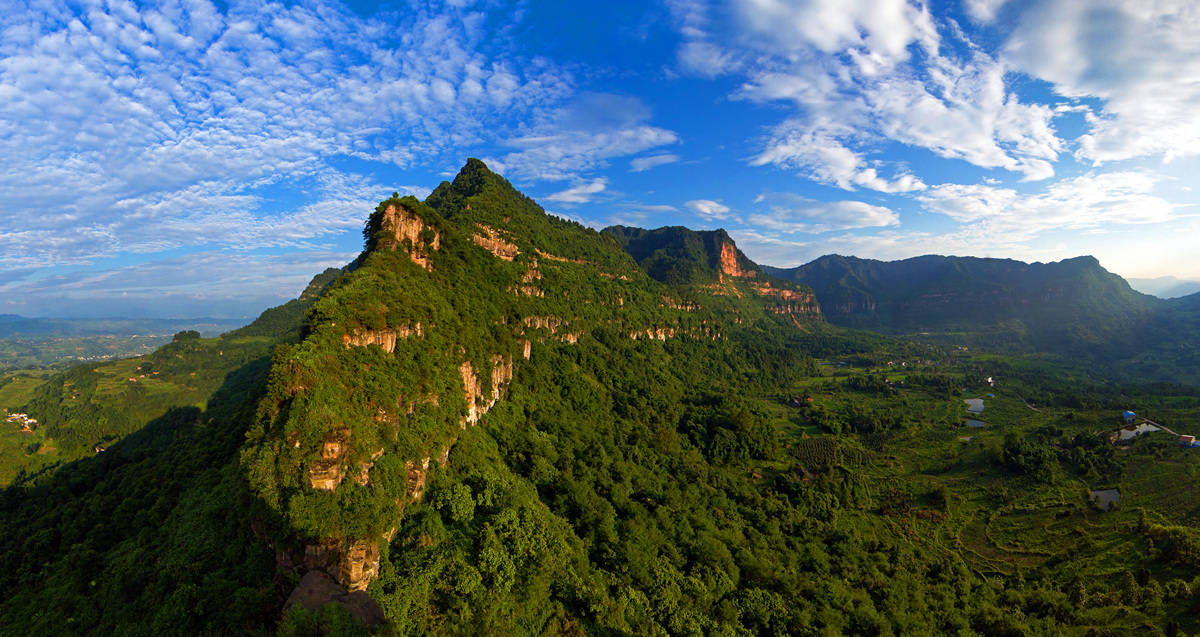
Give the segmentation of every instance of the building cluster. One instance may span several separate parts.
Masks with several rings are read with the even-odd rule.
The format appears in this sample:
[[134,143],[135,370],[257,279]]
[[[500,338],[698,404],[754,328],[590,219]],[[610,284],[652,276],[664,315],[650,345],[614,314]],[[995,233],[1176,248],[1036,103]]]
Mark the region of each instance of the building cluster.
[[1122,413],[1122,420],[1126,426],[1110,434],[1110,439],[1113,443],[1129,441],[1143,434],[1160,431],[1164,431],[1170,434],[1178,436],[1178,445],[1189,448],[1200,447],[1200,443],[1194,435],[1179,434],[1166,427],[1146,418],[1139,418],[1135,412],[1127,410]]
[[28,414],[17,412],[9,413],[6,419],[7,422],[19,425],[23,431],[31,431],[37,426],[37,420],[28,416]]

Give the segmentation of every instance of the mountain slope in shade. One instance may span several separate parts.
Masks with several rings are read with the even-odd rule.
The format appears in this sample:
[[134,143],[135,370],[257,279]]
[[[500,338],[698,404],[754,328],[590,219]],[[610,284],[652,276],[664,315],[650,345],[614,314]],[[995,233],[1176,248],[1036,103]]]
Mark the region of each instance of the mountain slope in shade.
[[1110,345],[1138,327],[1162,307],[1162,301],[1134,291],[1123,279],[1104,270],[1093,257],[1079,257],[1058,262],[1028,264],[1012,260],[962,257],[925,256],[890,262],[831,255],[792,269],[766,268],[770,273],[812,286],[828,320],[836,324],[895,333],[996,332],[1015,343],[1052,350],[1080,350],[1099,345]]

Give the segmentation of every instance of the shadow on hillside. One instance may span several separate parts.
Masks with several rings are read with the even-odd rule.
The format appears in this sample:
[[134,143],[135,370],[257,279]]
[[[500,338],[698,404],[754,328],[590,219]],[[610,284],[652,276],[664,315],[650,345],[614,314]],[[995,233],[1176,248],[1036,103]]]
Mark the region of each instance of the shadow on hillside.
[[85,632],[156,632],[155,626],[177,633],[208,633],[226,630],[255,633],[273,630],[290,586],[276,578],[274,550],[268,545],[264,529],[283,529],[284,522],[250,493],[237,457],[247,428],[253,421],[271,360],[264,356],[230,373],[202,410],[192,405],[175,407],[97,455],[38,472],[0,491],[0,590],[14,591],[0,602],[0,634],[51,632],[67,624]]

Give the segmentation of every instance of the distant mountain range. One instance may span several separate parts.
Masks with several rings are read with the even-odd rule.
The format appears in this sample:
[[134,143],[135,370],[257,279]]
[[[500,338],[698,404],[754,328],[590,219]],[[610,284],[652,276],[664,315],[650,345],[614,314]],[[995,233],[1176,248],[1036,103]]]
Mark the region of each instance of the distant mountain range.
[[103,335],[126,335],[152,333],[168,334],[185,330],[196,330],[207,336],[212,336],[247,324],[247,319],[189,318],[183,319],[162,319],[158,318],[142,319],[120,318],[91,319],[73,318],[33,318],[10,314],[0,314],[0,339],[18,335],[25,336],[80,336]]
[[1140,292],[1165,299],[1175,298],[1194,294],[1200,291],[1200,281],[1179,279],[1173,276],[1165,276],[1153,278],[1126,278],[1132,288]]
[[1124,279],[1104,269],[1094,257],[1084,256],[1051,263],[1025,263],[1013,260],[930,255],[888,262],[829,254],[807,264],[787,269],[762,266],[765,272],[812,288],[827,320],[837,325],[894,334],[934,338],[943,342],[1022,351],[1038,351],[1061,355],[1078,362],[1115,364],[1121,372],[1164,378],[1175,377],[1175,369],[1183,362],[1195,359],[1193,344],[1200,340],[1200,294],[1165,300],[1136,291]]

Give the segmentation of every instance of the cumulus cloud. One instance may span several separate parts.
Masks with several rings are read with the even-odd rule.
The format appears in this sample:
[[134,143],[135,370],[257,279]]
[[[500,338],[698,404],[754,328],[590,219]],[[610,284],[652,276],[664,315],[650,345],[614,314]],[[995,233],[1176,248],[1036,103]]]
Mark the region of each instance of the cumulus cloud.
[[963,0],[964,7],[969,16],[975,21],[983,23],[991,22],[996,16],[1007,0]]
[[594,195],[603,192],[606,188],[607,182],[607,178],[596,178],[589,182],[583,183],[559,192],[554,193],[546,197],[547,200],[566,204],[578,204],[587,203],[591,201]]
[[730,0],[725,6],[736,19],[733,28],[722,30],[706,17],[713,7],[676,13],[685,42],[719,43],[732,58],[754,60],[738,67],[745,80],[732,97],[755,102],[791,104],[795,111],[771,130],[750,163],[796,169],[805,177],[846,189],[867,188],[891,193],[921,190],[925,183],[902,167],[880,165],[872,156],[883,143],[899,143],[985,168],[1003,168],[1031,181],[1053,177],[1054,163],[1066,147],[1053,128],[1054,108],[1023,102],[1005,83],[1006,67],[970,42],[955,24],[943,27],[954,40],[945,43],[926,5],[905,0],[851,0],[844,2],[786,2],[782,0]]
[[703,199],[686,201],[684,206],[708,221],[730,219],[731,215],[731,209],[725,205],[715,201]]
[[606,167],[609,159],[633,155],[677,143],[679,137],[672,131],[648,124],[650,110],[640,99],[625,96],[597,93],[586,93],[574,98],[566,105],[546,113],[531,126],[525,135],[509,139],[504,143],[515,150],[498,158],[489,159],[489,163],[517,180],[535,180],[558,181],[576,178],[582,173]]
[[1030,4],[1004,47],[1004,59],[1012,67],[1051,83],[1060,95],[1099,98],[1103,108],[1086,118],[1090,130],[1079,139],[1079,157],[1098,163],[1147,156],[1161,156],[1166,159],[1200,154],[1200,120],[1194,115],[1200,105],[1200,7],[1196,3],[1165,0],[1052,0]]
[[767,148],[750,161],[751,165],[760,166],[768,163],[801,170],[803,174],[816,181],[834,185],[847,190],[854,190],[860,187],[888,193],[908,192],[925,189],[925,185],[918,177],[901,170],[891,179],[881,176],[877,169],[869,165],[862,155],[845,146],[831,131],[818,129],[796,119],[777,126],[773,132]]
[[1015,238],[1027,238],[1049,229],[1082,229],[1114,224],[1143,224],[1170,221],[1179,207],[1153,193],[1160,179],[1147,173],[1126,171],[1100,174],[1091,173],[1075,178],[1062,180],[1032,194],[1019,193],[1015,189],[984,185],[945,184],[933,187],[918,197],[927,210],[943,214],[961,223],[982,224],[990,230]]
[[766,204],[768,212],[749,215],[748,222],[752,225],[788,233],[824,233],[833,231],[863,228],[874,228],[899,225],[900,219],[896,212],[885,207],[873,205],[858,201],[844,201],[822,202],[789,193],[764,193],[756,198],[755,203]]

